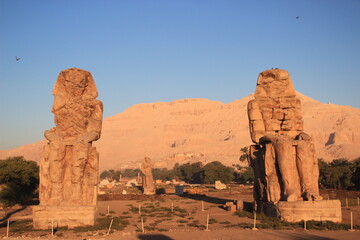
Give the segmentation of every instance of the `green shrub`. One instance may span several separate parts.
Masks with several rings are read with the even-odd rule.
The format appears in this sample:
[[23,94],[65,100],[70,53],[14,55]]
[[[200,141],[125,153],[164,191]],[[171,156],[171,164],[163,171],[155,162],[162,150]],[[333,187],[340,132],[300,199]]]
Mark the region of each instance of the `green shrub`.
[[39,168],[37,164],[33,161],[27,161],[22,157],[11,157],[4,160],[0,160],[0,184],[3,188],[0,193],[0,201],[6,206],[11,206],[17,204],[24,204],[31,199],[33,194],[37,188],[39,184]]

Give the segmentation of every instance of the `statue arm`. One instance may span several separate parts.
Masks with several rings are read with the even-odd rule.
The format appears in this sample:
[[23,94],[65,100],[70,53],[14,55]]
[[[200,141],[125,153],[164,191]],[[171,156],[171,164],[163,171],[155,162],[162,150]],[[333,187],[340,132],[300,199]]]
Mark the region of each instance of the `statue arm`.
[[279,136],[278,135],[270,134],[266,134],[260,138],[259,141],[260,144],[264,144],[277,141],[279,138]]
[[56,128],[54,127],[49,130],[46,130],[44,133],[44,135],[47,140],[52,141],[60,140],[60,136],[56,133]]
[[80,141],[86,143],[87,143],[98,140],[100,138],[101,134],[102,125],[103,109],[103,105],[101,101],[96,100],[97,102],[95,106],[95,108],[92,114],[89,119],[89,122],[86,133],[80,137]]
[[254,99],[254,100],[249,101],[247,108],[248,108],[248,112],[249,124],[251,138],[253,142],[258,144],[259,143],[259,139],[265,134],[265,127],[262,114],[260,107],[260,103],[259,101]]

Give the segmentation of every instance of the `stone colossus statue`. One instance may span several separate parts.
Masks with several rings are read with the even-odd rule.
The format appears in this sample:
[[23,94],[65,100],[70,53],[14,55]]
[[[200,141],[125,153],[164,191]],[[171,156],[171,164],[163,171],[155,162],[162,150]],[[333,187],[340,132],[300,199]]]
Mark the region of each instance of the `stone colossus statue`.
[[96,99],[98,95],[95,83],[90,72],[75,68],[60,71],[53,90],[54,100],[52,110],[54,117],[56,127],[49,130],[45,131],[45,136],[49,143],[44,147],[44,154],[41,162],[40,181],[40,205],[96,205],[96,201],[98,176],[98,153],[95,147],[92,147],[92,142],[99,139],[101,132],[103,107],[102,102]]
[[255,200],[274,202],[282,201],[315,200],[321,200],[318,187],[318,180],[319,172],[317,160],[315,153],[314,145],[309,135],[303,132],[303,125],[301,105],[300,101],[297,97],[289,73],[281,69],[271,69],[263,72],[259,74],[254,100],[249,101],[248,106],[248,114],[251,139],[255,144],[250,147],[250,165],[254,170],[255,175],[254,194]]

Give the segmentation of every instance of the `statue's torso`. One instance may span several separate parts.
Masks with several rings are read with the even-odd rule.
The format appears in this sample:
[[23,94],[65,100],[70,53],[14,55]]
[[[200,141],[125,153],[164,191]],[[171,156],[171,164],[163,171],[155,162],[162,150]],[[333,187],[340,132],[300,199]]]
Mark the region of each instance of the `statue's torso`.
[[54,112],[55,117],[56,129],[57,134],[61,136],[64,139],[69,139],[78,137],[82,135],[86,132],[87,127],[92,114],[95,108],[95,101],[88,102],[82,101],[67,103],[61,108]]

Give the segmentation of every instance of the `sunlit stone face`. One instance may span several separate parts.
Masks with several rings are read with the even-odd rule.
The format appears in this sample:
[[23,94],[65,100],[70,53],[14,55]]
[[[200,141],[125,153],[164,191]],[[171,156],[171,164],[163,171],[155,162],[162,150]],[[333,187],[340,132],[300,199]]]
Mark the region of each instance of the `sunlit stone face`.
[[258,84],[257,95],[260,97],[284,97],[290,95],[295,95],[289,74],[285,71],[281,71],[279,70],[275,72],[266,71],[261,74],[260,75],[258,79],[257,86]]
[[75,70],[70,72],[65,76],[64,84],[66,91],[70,96],[74,96],[77,97],[81,96],[84,92],[86,88],[87,84],[87,79],[82,72]]
[[272,91],[273,92],[277,95],[281,96],[284,91],[284,86],[288,86],[287,82],[281,79],[281,80],[276,79],[271,75],[269,76],[265,76],[263,77],[261,82],[267,95],[270,95]]

